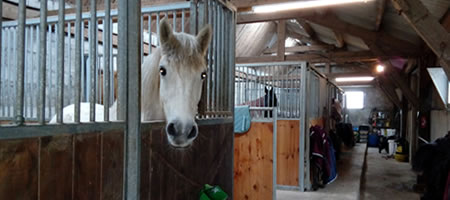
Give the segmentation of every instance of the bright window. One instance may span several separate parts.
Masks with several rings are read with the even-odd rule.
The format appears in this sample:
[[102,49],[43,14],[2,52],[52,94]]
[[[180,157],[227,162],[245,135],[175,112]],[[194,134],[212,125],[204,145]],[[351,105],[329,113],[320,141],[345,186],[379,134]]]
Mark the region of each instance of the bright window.
[[349,109],[362,109],[364,106],[364,93],[360,91],[353,91],[351,92],[345,92],[346,98],[346,107]]

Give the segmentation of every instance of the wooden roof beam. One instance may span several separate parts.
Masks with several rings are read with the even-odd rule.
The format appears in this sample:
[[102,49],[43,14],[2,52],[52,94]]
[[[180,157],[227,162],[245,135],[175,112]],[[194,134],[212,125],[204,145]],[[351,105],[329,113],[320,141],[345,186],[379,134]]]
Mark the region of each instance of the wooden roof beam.
[[359,37],[365,41],[373,42],[374,43],[378,43],[382,45],[384,51],[393,53],[398,52],[402,52],[410,54],[417,54],[419,48],[415,45],[409,42],[389,35],[383,32],[377,32],[366,29],[359,26],[348,23],[341,20],[336,16],[329,13],[325,15],[320,15],[316,14],[303,17],[305,19],[312,22],[329,28],[336,31],[349,34],[354,36]]
[[[395,86],[399,88],[407,99],[415,108],[419,108],[419,100],[417,96],[411,89],[409,86],[409,82],[396,70],[389,60],[383,59],[383,63],[386,67],[384,73],[384,74],[389,80],[393,82]],[[366,42],[374,54],[376,54],[381,55],[385,53],[383,51],[377,44],[373,43],[368,43]]]
[[386,0],[379,0],[377,3],[377,13],[375,27],[375,31],[379,31],[380,29],[381,24],[383,19],[384,14],[387,2]]
[[[394,55],[390,56],[386,55],[376,55],[370,51],[361,51],[353,52],[348,51],[344,52],[319,53],[313,54],[304,54],[286,55],[285,57],[286,61],[306,61],[314,63],[325,62],[335,62],[339,63],[346,62],[373,62],[378,60],[379,58],[384,59],[388,59],[394,56],[400,56],[398,55]],[[278,61],[276,56],[258,56],[254,57],[236,57],[236,63],[255,63],[270,62],[274,62]]]
[[284,20],[280,20],[277,25],[277,38],[278,36],[277,44],[277,53],[278,61],[284,61],[285,59],[285,50],[286,32],[286,21]]
[[442,59],[441,63],[448,77],[450,77],[450,35],[444,27],[433,17],[425,6],[418,0],[391,0],[394,6],[414,29],[432,50],[441,61]]
[[339,32],[335,31],[333,31],[336,42],[336,45],[334,45],[338,48],[343,48],[345,45],[345,41],[343,37],[343,34]]
[[[318,51],[323,51],[332,50],[333,48],[332,46],[328,45],[312,45],[310,46],[302,46],[286,47],[285,50],[286,53],[297,53],[301,52]],[[276,53],[277,51],[278,50],[274,47],[267,49],[264,52],[264,53],[269,54]]]
[[377,85],[383,92],[389,100],[391,100],[392,103],[399,108],[401,108],[401,102],[397,95],[397,94],[395,91],[395,87],[386,77],[382,76],[378,76],[376,80]]

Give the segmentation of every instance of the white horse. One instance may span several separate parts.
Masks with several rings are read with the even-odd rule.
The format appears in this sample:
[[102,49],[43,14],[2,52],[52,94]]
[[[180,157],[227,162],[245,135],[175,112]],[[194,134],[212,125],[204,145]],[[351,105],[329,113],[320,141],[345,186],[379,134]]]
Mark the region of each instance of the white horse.
[[[205,27],[195,36],[183,33],[175,33],[165,18],[160,23],[159,39],[161,46],[154,51],[149,57],[145,58],[142,68],[141,120],[145,121],[156,120],[165,120],[167,123],[165,128],[167,137],[170,144],[175,147],[187,147],[194,141],[198,134],[198,128],[195,120],[201,95],[203,81],[206,77],[207,65],[205,58],[208,46],[211,40],[212,31],[209,25]],[[68,105],[63,110],[63,122],[74,122],[74,105]],[[80,110],[80,122],[89,122],[89,103],[81,103]],[[110,120],[113,121],[117,120],[117,100],[110,108]],[[96,121],[103,121],[103,105],[96,104]],[[56,123],[56,116],[54,116],[50,123]]]

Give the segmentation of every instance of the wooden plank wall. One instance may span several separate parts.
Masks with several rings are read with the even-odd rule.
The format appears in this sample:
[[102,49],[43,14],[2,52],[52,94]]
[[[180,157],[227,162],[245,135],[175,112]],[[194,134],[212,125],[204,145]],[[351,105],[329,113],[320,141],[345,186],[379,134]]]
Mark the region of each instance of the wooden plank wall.
[[273,146],[272,142],[273,122],[252,122],[250,130],[247,133],[235,135],[234,143],[234,194],[233,196],[235,200],[268,200],[272,199],[273,177]]
[[38,195],[41,199],[99,199],[118,200],[122,199],[123,147],[123,131],[119,131],[108,133],[93,133],[78,135],[70,135],[17,140],[4,140],[0,141],[0,199],[38,199]]
[[278,120],[277,123],[277,184],[281,185],[298,186],[299,184],[299,150],[300,120]]
[[198,200],[200,191],[204,184],[219,185],[231,198],[233,195],[232,187],[233,179],[233,123],[228,124],[212,125],[207,125],[199,126],[199,135],[192,146],[186,150],[179,150],[167,145],[167,137],[163,128],[148,130],[143,132],[142,152],[141,191],[141,199],[162,200]]
[[[123,131],[107,133],[90,133],[75,135],[16,140],[0,140],[0,199],[12,200],[17,199],[39,199],[90,200],[121,200],[123,187]],[[141,178],[141,199],[149,200],[168,199],[198,200],[199,192],[205,184],[218,185],[231,196],[233,195],[232,187],[233,179],[233,123],[228,124],[199,126],[199,136],[189,149],[176,149],[168,145],[167,138],[162,126],[151,129],[151,125],[142,125]]]

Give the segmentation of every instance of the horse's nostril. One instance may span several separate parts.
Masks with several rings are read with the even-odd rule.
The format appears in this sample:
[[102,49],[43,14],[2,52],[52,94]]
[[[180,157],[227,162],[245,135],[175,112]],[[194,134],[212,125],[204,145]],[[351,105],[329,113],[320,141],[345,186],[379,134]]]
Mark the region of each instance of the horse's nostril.
[[189,133],[188,138],[189,139],[193,138],[197,136],[197,130],[195,126],[194,125]]
[[175,136],[176,135],[176,131],[174,123],[170,123],[167,127],[167,133],[172,136]]

